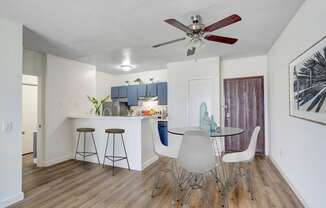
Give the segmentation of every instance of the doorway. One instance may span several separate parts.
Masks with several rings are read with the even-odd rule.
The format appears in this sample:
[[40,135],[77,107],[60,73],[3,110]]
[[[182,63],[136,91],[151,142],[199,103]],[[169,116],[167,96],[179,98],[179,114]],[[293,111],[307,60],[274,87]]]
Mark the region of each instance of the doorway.
[[224,106],[225,110],[224,119],[225,126],[229,126],[241,128],[245,130],[243,134],[226,138],[225,141],[225,151],[227,152],[242,151],[246,150],[250,142],[250,138],[253,131],[256,126],[260,126],[261,128],[258,138],[257,144],[256,153],[261,154],[265,154],[265,145],[264,102],[264,80],[262,75],[257,77],[251,77],[228,79],[224,79],[224,90],[225,102]]
[[33,158],[33,162],[36,163],[37,155],[37,145],[38,123],[38,77],[29,75],[23,75],[22,92],[22,149],[22,154],[26,156],[27,155],[31,155],[27,158]]

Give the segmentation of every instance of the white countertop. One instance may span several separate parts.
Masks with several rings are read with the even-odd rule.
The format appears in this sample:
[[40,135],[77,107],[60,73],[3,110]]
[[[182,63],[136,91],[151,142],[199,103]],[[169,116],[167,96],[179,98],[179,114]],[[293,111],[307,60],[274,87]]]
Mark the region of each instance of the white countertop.
[[152,118],[152,116],[103,116],[87,115],[71,115],[67,117],[71,119],[92,119],[109,120],[115,120],[132,119],[136,120],[147,119]]

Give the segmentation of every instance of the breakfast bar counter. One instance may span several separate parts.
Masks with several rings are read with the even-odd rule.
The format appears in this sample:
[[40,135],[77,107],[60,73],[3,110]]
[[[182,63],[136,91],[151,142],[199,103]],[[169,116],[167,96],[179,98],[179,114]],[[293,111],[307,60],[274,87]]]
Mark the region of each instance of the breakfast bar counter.
[[[150,120],[152,117],[137,116],[133,117],[121,116],[98,116],[78,115],[74,115],[68,117],[71,122],[73,143],[74,151],[77,145],[78,134],[76,131],[77,128],[95,128],[94,137],[101,164],[103,163],[106,142],[107,134],[105,133],[105,129],[112,128],[120,128],[126,130],[123,135],[127,153],[131,169],[139,171],[143,170],[159,158],[153,153],[152,133]],[[115,154],[118,155],[124,155],[123,146],[120,139],[120,135],[116,135]],[[93,151],[94,149],[90,138],[86,138],[86,147],[87,151]],[[124,168],[128,168],[126,160],[115,162],[115,166]],[[92,157],[87,157],[86,160],[90,162],[97,163],[96,155]],[[112,154],[112,139],[111,139],[109,143],[107,154]],[[105,165],[111,165],[111,161],[105,159]],[[83,160],[83,157],[77,156],[77,159]],[[81,145],[79,146],[84,146],[81,139]],[[112,135],[109,137],[112,138]],[[86,136],[90,137],[90,135]]]

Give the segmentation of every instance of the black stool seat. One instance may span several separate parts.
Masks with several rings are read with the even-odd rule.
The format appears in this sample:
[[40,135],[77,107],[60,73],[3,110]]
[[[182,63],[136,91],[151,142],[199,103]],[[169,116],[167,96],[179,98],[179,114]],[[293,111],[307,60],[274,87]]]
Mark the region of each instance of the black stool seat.
[[95,128],[77,128],[77,130],[75,131],[80,132],[95,132]]
[[109,128],[111,129],[107,129],[106,128],[105,133],[112,134],[120,134],[125,133],[125,130],[124,129],[114,128]]
[[[105,163],[105,159],[107,159],[111,161],[113,165],[113,176],[115,173],[115,162],[117,162],[121,160],[125,160],[127,161],[128,169],[130,172],[130,167],[126,149],[123,136],[123,133],[125,133],[125,131],[124,129],[114,128],[108,128],[110,129],[106,129],[105,132],[105,133],[109,134],[107,136],[106,146],[104,155],[103,166],[104,168]],[[116,137],[115,139],[116,134],[120,134],[120,136],[122,143],[124,152],[124,156],[122,156],[116,155],[115,149],[116,147],[115,148]],[[112,145],[112,155],[107,155],[108,146],[110,134],[112,134],[113,138],[112,139],[113,144]]]

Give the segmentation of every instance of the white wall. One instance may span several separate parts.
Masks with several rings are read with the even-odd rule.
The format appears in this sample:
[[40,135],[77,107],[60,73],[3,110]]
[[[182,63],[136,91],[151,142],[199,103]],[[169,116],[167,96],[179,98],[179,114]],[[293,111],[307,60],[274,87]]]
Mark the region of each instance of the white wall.
[[22,186],[22,162],[21,158],[22,146],[21,124],[22,110],[22,53],[23,49],[22,40],[22,25],[9,22],[0,18],[0,94],[2,98],[2,102],[0,102],[0,145],[1,149],[0,154],[0,164],[1,168],[0,173],[0,208],[5,207],[12,203],[16,202],[23,199]]
[[45,132],[46,136],[45,147],[45,165],[48,166],[71,158],[72,154],[72,142],[71,133],[76,130],[71,128],[70,124],[67,120],[67,116],[75,114],[88,114],[92,107],[86,96],[88,95],[92,96],[96,96],[96,70],[95,66],[90,65],[50,55],[47,55],[46,90],[46,99],[45,103],[46,109],[46,127]]
[[[179,127],[188,126],[192,119],[191,118],[189,110],[194,108],[193,107],[189,107],[189,103],[198,104],[191,101],[194,101],[188,96],[197,92],[195,92],[198,87],[205,86],[209,85],[210,80],[215,87],[205,94],[215,94],[215,97],[211,98],[213,109],[209,110],[215,117],[215,118],[219,118],[219,113],[220,109],[219,100],[220,96],[219,96],[220,62],[219,56],[214,58],[200,59],[196,61],[190,61],[169,63],[168,66],[168,113],[169,128],[174,128]],[[174,145],[178,145],[181,141],[182,137],[174,135],[169,134],[169,144]],[[193,80],[195,82],[200,80],[205,80],[208,82],[206,84],[201,82],[198,83],[202,86],[193,86],[194,91],[189,93],[189,88]],[[197,114],[199,119],[199,107],[197,111],[190,113]],[[204,96],[203,98],[208,97]],[[219,124],[219,121],[216,122]]]
[[122,85],[126,84],[125,81],[130,81],[130,84],[134,84],[136,83],[132,82],[138,78],[140,78],[145,82],[143,83],[148,83],[150,82],[150,78],[154,78],[155,83],[156,82],[159,81],[163,82],[167,81],[167,70],[165,69],[161,69],[163,70],[158,70],[142,72],[138,73],[132,73],[123,75],[115,75],[114,78],[114,85]]
[[[200,59],[197,62],[193,61],[177,62],[168,64],[168,100],[169,128],[184,126],[188,124],[188,117],[189,85],[189,81],[193,80],[204,79],[211,79],[211,78],[219,80],[220,72],[220,61],[219,57],[214,58]],[[217,82],[215,88],[217,91],[215,99],[216,105],[212,113],[214,114],[215,118],[219,118],[219,83]],[[198,116],[199,114],[199,108],[198,110]]]
[[260,76],[266,76],[267,74],[267,56],[265,55],[261,55],[259,56],[245,57],[241,58],[231,59],[225,59],[221,60],[221,77],[222,79],[235,78],[241,77]]
[[115,80],[115,76],[108,73],[100,72],[101,71],[96,71],[96,96],[99,98],[103,98],[111,94],[111,87],[112,87]]
[[[265,116],[265,154],[269,154],[269,141],[268,134],[269,136],[268,130],[269,124],[268,126],[269,121],[268,116],[268,89],[267,66],[267,55],[262,55],[258,56],[246,57],[241,58],[231,59],[225,59],[221,61],[221,105],[224,106],[224,79],[237,78],[241,77],[264,76],[264,98],[265,108],[264,112]],[[224,126],[224,108],[221,108],[221,122]]]
[[46,65],[46,55],[42,53],[37,52],[25,49],[23,51],[23,74],[36,76],[40,76],[44,73]]
[[270,127],[270,155],[281,171],[298,195],[305,203],[306,207],[321,208],[326,207],[326,182],[325,178],[326,172],[325,158],[326,136],[326,126],[296,118],[289,116],[289,95],[288,88],[289,84],[288,69],[288,64],[296,57],[319,40],[326,35],[325,19],[326,19],[326,0],[306,0],[302,6],[278,39],[268,54],[269,97]]

